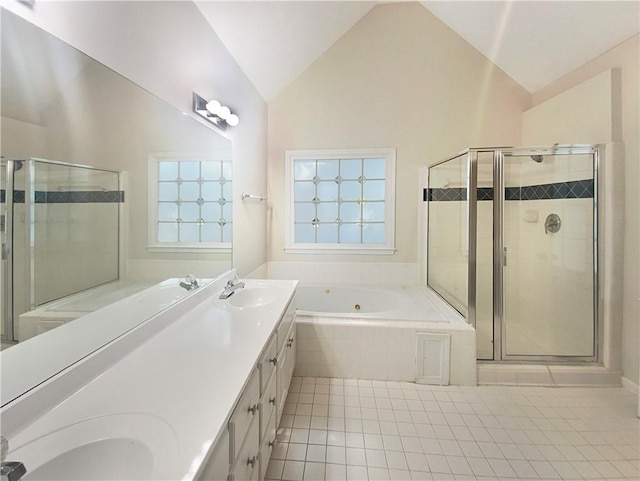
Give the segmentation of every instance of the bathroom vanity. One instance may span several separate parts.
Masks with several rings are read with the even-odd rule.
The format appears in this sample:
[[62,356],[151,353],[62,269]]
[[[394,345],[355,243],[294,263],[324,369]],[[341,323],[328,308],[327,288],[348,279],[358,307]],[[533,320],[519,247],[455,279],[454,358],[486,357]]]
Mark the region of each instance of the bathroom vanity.
[[229,480],[264,480],[272,449],[276,440],[276,433],[285,403],[295,364],[295,304],[292,299],[278,322],[275,330],[267,341],[258,361],[249,378],[231,415],[227,424],[228,428],[224,429],[196,478],[203,481],[211,481],[226,480],[229,473]]
[[260,480],[264,477],[293,372],[295,359],[295,292],[297,281],[245,280],[245,286],[226,299],[219,299],[227,282],[236,275],[230,271],[130,331],[2,408],[2,436],[9,440],[8,461],[21,461],[28,469],[23,479],[115,479]]

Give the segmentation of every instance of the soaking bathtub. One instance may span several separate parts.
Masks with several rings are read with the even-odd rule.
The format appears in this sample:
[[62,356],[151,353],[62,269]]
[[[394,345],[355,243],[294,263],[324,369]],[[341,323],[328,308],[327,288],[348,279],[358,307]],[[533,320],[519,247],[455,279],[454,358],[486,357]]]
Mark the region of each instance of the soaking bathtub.
[[412,381],[435,384],[476,385],[476,371],[475,331],[462,316],[428,288],[417,286],[392,287],[302,283],[296,291],[296,320],[298,341],[295,376],[334,377],[391,381]]

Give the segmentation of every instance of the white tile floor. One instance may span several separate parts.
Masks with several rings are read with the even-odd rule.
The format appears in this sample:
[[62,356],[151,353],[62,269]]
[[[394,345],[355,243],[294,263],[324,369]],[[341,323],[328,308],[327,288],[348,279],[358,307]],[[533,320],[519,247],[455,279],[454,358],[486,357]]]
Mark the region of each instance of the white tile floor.
[[406,383],[326,378],[293,378],[275,446],[267,472],[268,480],[513,480],[517,479],[536,480],[640,480],[639,458],[640,421],[637,417],[637,396],[622,388],[471,387],[438,387]]

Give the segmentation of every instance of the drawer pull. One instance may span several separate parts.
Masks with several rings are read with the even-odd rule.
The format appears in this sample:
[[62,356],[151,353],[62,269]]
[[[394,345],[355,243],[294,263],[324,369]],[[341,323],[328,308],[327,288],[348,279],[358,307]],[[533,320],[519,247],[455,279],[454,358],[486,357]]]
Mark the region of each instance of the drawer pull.
[[289,339],[287,343],[287,347],[292,347],[294,339],[293,337]]
[[254,457],[249,458],[247,462],[247,465],[251,466],[252,468],[255,467],[256,461],[256,456],[252,456]]
[[278,361],[277,357],[273,357],[275,358],[269,359],[269,362],[273,364],[275,366],[277,365]]
[[276,397],[275,396],[269,399],[269,404],[275,405],[276,401]]
[[258,409],[258,407],[256,403],[248,408],[248,412],[252,414],[253,415],[255,415]]

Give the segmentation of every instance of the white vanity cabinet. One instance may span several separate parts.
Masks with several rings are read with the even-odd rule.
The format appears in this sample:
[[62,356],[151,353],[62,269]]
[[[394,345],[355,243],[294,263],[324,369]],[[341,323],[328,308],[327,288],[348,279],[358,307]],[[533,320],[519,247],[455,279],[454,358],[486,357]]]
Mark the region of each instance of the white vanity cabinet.
[[213,449],[198,479],[200,481],[263,481],[276,438],[276,434],[295,365],[295,302],[292,300],[263,349],[255,368],[250,376],[228,421],[228,426]]
[[277,412],[276,425],[279,425],[286,400],[291,380],[295,365],[295,351],[296,347],[295,330],[295,303],[292,301],[288,307],[277,330],[278,349],[277,380]]

